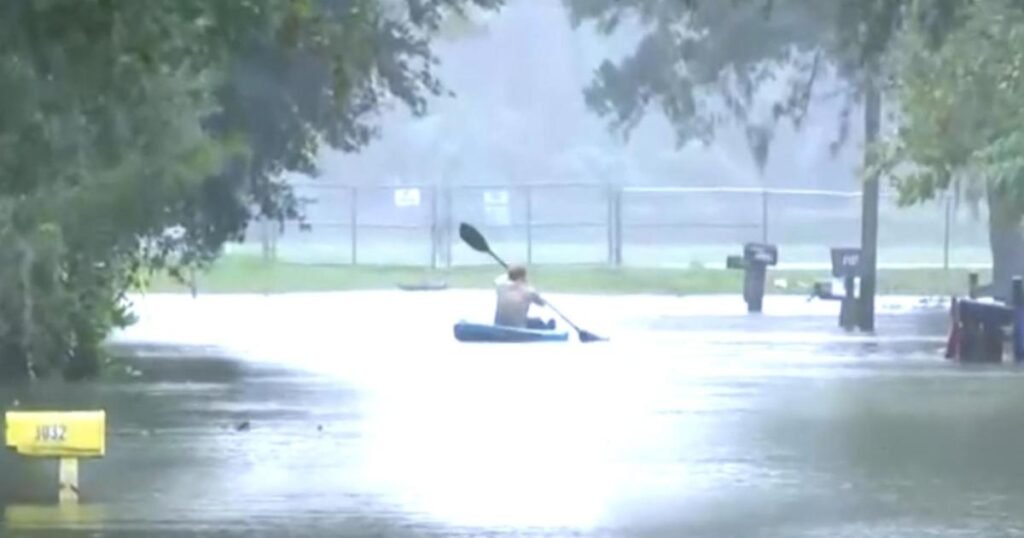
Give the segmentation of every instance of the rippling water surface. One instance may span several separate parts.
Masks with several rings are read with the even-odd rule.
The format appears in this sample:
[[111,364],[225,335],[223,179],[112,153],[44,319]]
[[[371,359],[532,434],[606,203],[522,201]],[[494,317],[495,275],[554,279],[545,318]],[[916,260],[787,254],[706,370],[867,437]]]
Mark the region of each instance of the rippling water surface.
[[73,513],[52,508],[57,473],[53,461],[27,462],[7,452],[0,456],[0,502],[5,508],[2,536],[668,536],[707,537],[1024,536],[1024,385],[1015,366],[966,367],[941,360],[946,312],[910,299],[883,300],[878,335],[845,334],[835,327],[837,304],[769,297],[763,316],[747,316],[737,298],[551,297],[576,323],[613,339],[599,344],[464,345],[453,342],[450,325],[460,317],[487,319],[492,298],[488,292],[376,293],[273,296],[146,297],[137,300],[142,322],[112,340],[142,376],[70,387],[45,384],[28,389],[0,388],[0,404],[26,407],[105,408],[108,412],[108,455],[81,465],[83,504]]

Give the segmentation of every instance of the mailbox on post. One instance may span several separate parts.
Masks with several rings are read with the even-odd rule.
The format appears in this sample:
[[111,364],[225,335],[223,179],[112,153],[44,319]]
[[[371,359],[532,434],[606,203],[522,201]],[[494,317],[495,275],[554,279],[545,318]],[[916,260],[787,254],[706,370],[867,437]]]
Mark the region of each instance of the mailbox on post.
[[5,444],[19,454],[30,457],[59,458],[59,499],[61,503],[73,503],[78,501],[78,458],[98,458],[105,455],[106,442],[106,412],[101,411],[10,411],[5,414]]
[[861,273],[861,249],[857,248],[831,248],[832,275],[837,278],[858,278]]
[[857,326],[856,303],[857,299],[856,292],[856,281],[861,275],[861,249],[857,248],[831,248],[832,274],[834,278],[841,278],[843,282],[844,294],[841,299],[839,325],[845,329],[851,330]]
[[861,252],[860,248],[831,248],[832,278],[842,279],[844,292],[842,296],[835,295],[829,282],[815,282],[812,296],[827,300],[840,300],[840,307],[839,326],[847,330],[853,330],[857,325],[857,291],[856,284],[862,273]]
[[743,256],[727,256],[726,266],[730,269],[742,269],[744,273],[743,297],[748,307],[748,312],[755,313],[762,311],[762,305],[765,292],[766,272],[768,266],[775,266],[778,262],[778,250],[776,245],[757,243],[746,243],[743,248]]

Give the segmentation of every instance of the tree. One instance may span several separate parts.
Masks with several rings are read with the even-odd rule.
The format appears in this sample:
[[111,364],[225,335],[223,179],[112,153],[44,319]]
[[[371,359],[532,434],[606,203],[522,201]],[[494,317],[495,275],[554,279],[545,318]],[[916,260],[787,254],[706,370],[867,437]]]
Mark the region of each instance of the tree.
[[[608,119],[612,128],[628,133],[653,105],[674,124],[681,143],[692,139],[709,140],[717,126],[729,120],[751,127],[750,110],[756,103],[757,91],[783,70],[793,74],[784,97],[772,103],[773,121],[789,117],[798,128],[804,117],[816,81],[824,69],[832,69],[848,84],[841,90],[847,97],[837,142],[846,140],[852,103],[867,97],[866,131],[878,129],[878,91],[887,74],[888,57],[897,41],[912,27],[921,47],[934,50],[964,23],[965,15],[983,3],[976,0],[738,0],[731,2],[704,1],[640,0],[612,1],[566,0],[577,25],[592,21],[606,34],[631,21],[647,30],[634,53],[616,64],[606,60],[585,92],[586,101],[597,114]],[[1024,270],[1024,253],[1016,271],[1008,231],[1013,218],[991,219],[993,260],[998,282],[1005,286],[1009,272]],[[863,238],[865,259],[874,246],[872,224],[877,210],[865,195]],[[865,194],[877,193],[879,167],[867,166]],[[768,144],[751,144],[756,157],[767,157]],[[873,278],[865,278],[861,288],[866,298],[872,296]],[[996,0],[990,4],[1006,7],[1007,2]],[[904,181],[904,190],[913,183],[913,179]],[[766,137],[753,137],[763,143]]]
[[[592,111],[607,119],[611,128],[627,136],[653,106],[675,126],[680,145],[693,140],[709,142],[718,126],[735,121],[746,127],[761,127],[766,119],[751,116],[758,103],[759,90],[781,81],[788,91],[768,105],[771,122],[787,118],[799,127],[805,118],[815,86],[830,69],[848,83],[838,92],[847,98],[837,142],[845,141],[851,107],[862,97],[869,68],[885,56],[890,43],[908,18],[915,18],[933,41],[941,39],[955,19],[960,5],[974,1],[936,0],[920,4],[915,0],[687,0],[565,0],[575,26],[592,24],[606,36],[628,25],[642,35],[633,53],[617,62],[604,61],[583,94]],[[750,145],[756,154],[759,144]]]
[[[109,325],[125,321],[117,293],[130,283],[132,263],[139,261],[139,239],[157,232],[167,221],[165,204],[212,172],[219,145],[203,133],[199,123],[210,96],[203,88],[213,62],[202,62],[197,47],[203,42],[201,26],[185,24],[190,4],[156,4],[154,9],[142,9],[143,4],[125,3],[118,6],[97,2],[44,2],[12,1],[0,6],[0,47],[6,52],[0,63],[0,82],[4,96],[0,109],[0,201],[0,228],[7,244],[17,246],[5,252],[4,296],[0,316],[0,342],[5,373],[33,375],[66,368],[69,373],[92,370],[97,361],[98,344]],[[161,35],[168,26],[178,31],[172,36]]]
[[[835,149],[846,139],[852,105],[861,91],[867,90],[867,103],[874,105],[873,65],[875,40],[888,32],[899,11],[899,1],[879,0],[816,0],[738,0],[733,2],[650,0],[632,0],[625,2],[567,0],[577,25],[586,20],[596,20],[599,30],[613,32],[630,13],[648,30],[634,54],[618,64],[604,61],[593,84],[584,91],[587,102],[599,115],[612,117],[612,127],[626,133],[640,121],[651,102],[656,102],[675,129],[680,145],[694,139],[709,143],[717,126],[726,121],[737,121],[746,127],[748,147],[760,172],[764,170],[777,122],[787,117],[799,129],[808,110],[818,76],[830,66],[847,79],[846,99]],[[862,228],[863,264],[859,324],[864,330],[873,330],[878,182],[868,181],[865,188]],[[760,90],[787,71],[791,74],[785,82],[789,92],[771,104],[769,118],[750,117]],[[877,132],[877,106],[869,106],[866,124],[869,139]]]
[[1011,276],[1024,274],[1024,235],[1021,230],[1024,207],[1024,133],[1022,129],[1024,98],[1024,10],[1019,4],[997,1],[971,3],[957,14],[956,23],[937,43],[932,32],[918,23],[912,25],[896,40],[889,67],[895,78],[890,91],[901,105],[899,128],[895,135],[876,147],[881,159],[870,173],[890,175],[903,204],[921,203],[951,189],[959,193],[972,188],[984,193],[989,207],[990,242],[993,254],[993,291],[997,296],[1008,297]]
[[408,0],[385,3],[369,0],[241,0],[233,3],[198,0],[12,0],[0,4],[0,93],[0,236],[9,247],[0,256],[0,376],[34,376],[56,370],[75,378],[96,372],[100,345],[110,328],[131,321],[123,297],[146,271],[167,268],[173,272],[212,261],[225,241],[238,238],[254,214],[283,219],[302,215],[296,199],[278,178],[283,171],[315,172],[312,160],[321,144],[354,152],[372,141],[375,113],[398,102],[422,114],[426,95],[444,91],[434,74],[430,41],[445,18],[468,5],[495,9],[501,0]]
[[587,105],[599,115],[608,119],[612,128],[627,137],[651,107],[657,107],[674,126],[680,145],[694,140],[710,142],[718,126],[730,121],[761,122],[766,118],[750,118],[758,92],[766,83],[774,83],[780,67],[813,62],[804,69],[795,69],[790,85],[793,90],[786,100],[771,107],[773,120],[789,115],[797,122],[809,96],[808,76],[816,76],[820,63],[815,64],[814,51],[824,42],[825,20],[834,8],[832,3],[801,0],[775,3],[747,0],[732,2],[676,2],[669,0],[640,0],[592,2],[584,0],[567,0],[574,25],[593,22],[601,33],[609,34],[630,23],[644,31],[634,53],[617,62],[604,61],[584,93]]

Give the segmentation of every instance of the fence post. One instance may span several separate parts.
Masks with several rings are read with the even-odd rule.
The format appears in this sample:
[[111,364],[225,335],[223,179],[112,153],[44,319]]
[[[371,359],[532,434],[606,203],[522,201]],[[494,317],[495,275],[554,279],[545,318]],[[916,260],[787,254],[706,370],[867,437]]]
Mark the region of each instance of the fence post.
[[446,184],[444,191],[445,200],[444,209],[444,233],[446,268],[451,269],[453,264],[452,253],[453,236],[452,231],[454,228],[453,222],[454,218],[453,203],[453,188],[450,184]]
[[353,186],[350,191],[350,236],[351,240],[350,247],[350,262],[352,266],[357,264],[358,225],[358,187]]
[[614,215],[613,217],[614,198],[613,189],[610,181],[606,187],[606,232],[607,262],[609,266],[614,266]]
[[768,225],[769,191],[762,185],[762,243],[767,244],[769,235],[768,230]]
[[950,261],[951,234],[952,214],[952,197],[947,193],[945,197],[946,201],[945,213],[944,232],[943,268],[946,275],[947,284],[949,279]]
[[431,247],[430,252],[430,268],[436,270],[438,265],[438,248],[440,240],[440,232],[438,222],[438,187],[435,185],[431,187],[431,213],[430,236]]
[[267,220],[265,216],[260,216],[258,221],[260,232],[260,234],[262,260],[265,264],[270,261],[270,243],[268,225]]
[[622,207],[623,190],[620,186],[609,185],[608,194],[609,205],[608,210],[608,226],[609,260],[610,264],[614,267],[619,267],[622,263],[622,217],[621,219]]
[[283,223],[279,222],[270,227],[270,257],[272,261],[277,261],[278,257],[278,245],[280,236],[283,234]]
[[526,213],[525,217],[526,235],[526,260],[528,265],[532,263],[532,210],[533,190],[531,185],[525,185],[526,203]]

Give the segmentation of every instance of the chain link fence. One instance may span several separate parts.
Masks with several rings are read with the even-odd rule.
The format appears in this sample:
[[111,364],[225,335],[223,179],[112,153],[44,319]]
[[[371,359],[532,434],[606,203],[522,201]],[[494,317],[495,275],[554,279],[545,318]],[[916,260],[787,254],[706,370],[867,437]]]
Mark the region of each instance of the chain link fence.
[[[297,193],[312,202],[306,207],[308,226],[255,223],[244,244],[232,245],[231,252],[255,254],[293,263],[397,265],[443,267],[489,263],[458,240],[458,224],[464,221],[476,225],[504,258],[535,264],[603,264],[644,267],[723,267],[728,254],[738,254],[745,241],[769,242],[779,246],[781,268],[829,268],[829,248],[860,246],[862,200],[860,192],[712,187],[614,187],[590,184],[557,184],[458,186],[355,187],[331,183],[310,182],[296,184]],[[990,263],[985,208],[957,204],[950,196],[920,206],[898,207],[893,195],[883,192],[879,214],[879,267],[984,268]]]

